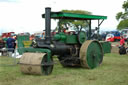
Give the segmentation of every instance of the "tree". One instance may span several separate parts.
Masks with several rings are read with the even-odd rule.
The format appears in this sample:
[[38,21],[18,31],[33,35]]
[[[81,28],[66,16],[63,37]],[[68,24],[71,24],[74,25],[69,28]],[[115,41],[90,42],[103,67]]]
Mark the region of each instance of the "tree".
[[118,12],[116,16],[116,17],[117,20],[121,19],[121,18],[123,14],[122,12]]
[[119,31],[120,30],[123,28],[124,28],[128,27],[128,19],[127,19],[120,21],[120,22],[117,27]]
[[[86,28],[87,24],[88,23],[84,20],[70,20],[72,19],[68,20],[64,19],[60,19],[58,23],[58,27],[59,25],[61,29],[65,28],[68,29],[70,27],[74,28],[74,30],[79,30],[83,28]],[[87,14],[87,15],[91,14],[91,12],[80,10],[63,10],[60,12],[69,13],[74,13],[83,14]]]
[[124,8],[124,12],[119,12],[116,14],[116,18],[119,22],[118,26],[117,27],[118,30],[125,29],[127,26],[128,28],[128,0],[126,2],[125,0],[123,4],[122,5],[123,10]]

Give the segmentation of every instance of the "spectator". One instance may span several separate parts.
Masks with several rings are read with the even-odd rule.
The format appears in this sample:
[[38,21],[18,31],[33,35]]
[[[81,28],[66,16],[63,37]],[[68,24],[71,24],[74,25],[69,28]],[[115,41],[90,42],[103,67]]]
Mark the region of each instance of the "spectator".
[[106,34],[104,32],[102,35],[102,39],[104,42],[106,38]]
[[6,42],[7,43],[8,51],[15,53],[14,52],[15,46],[15,38],[14,40],[13,36],[12,36],[8,38]]
[[2,38],[1,36],[0,39],[0,49],[1,49],[5,47],[5,43]]
[[127,39],[127,46],[128,44],[128,37]]
[[120,38],[120,42],[119,53],[120,55],[125,54],[126,54],[125,41],[122,35]]
[[4,52],[3,51],[4,46],[5,48],[5,43],[2,38],[1,36],[0,39],[0,51],[2,54],[2,56]]
[[125,41],[122,35],[120,38],[120,46],[124,46],[125,45]]

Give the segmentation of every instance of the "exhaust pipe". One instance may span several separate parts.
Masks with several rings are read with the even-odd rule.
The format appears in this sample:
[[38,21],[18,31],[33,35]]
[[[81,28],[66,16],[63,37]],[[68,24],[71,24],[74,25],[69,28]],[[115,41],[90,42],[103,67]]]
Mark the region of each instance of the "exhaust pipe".
[[45,38],[46,44],[50,44],[51,42],[51,19],[50,12],[51,14],[51,9],[52,8],[48,7],[46,8],[45,9]]

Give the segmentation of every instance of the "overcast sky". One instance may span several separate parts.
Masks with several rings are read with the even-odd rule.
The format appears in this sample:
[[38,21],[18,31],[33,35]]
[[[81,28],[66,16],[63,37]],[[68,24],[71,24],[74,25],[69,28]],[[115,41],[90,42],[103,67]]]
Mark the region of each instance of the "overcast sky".
[[[104,21],[100,28],[103,30],[115,30],[118,23],[119,23],[115,18],[117,12],[123,11],[122,6],[124,0],[0,0],[0,33],[5,32],[13,31],[17,33],[24,32],[29,32],[33,33],[35,32],[44,30],[45,26],[44,19],[42,19],[41,14],[43,14],[45,10],[45,7],[51,7],[52,9],[52,11],[61,11],[62,9],[75,10],[84,10],[92,12],[95,15],[103,15],[108,17],[108,19]],[[52,30],[55,26],[56,25],[54,21],[52,23]]]

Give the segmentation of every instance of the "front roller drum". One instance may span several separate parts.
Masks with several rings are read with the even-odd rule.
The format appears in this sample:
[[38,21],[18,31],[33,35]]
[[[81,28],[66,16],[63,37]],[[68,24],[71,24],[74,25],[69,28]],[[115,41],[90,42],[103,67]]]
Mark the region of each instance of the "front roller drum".
[[92,69],[98,66],[102,63],[103,57],[103,50],[101,45],[98,41],[92,40],[88,40],[86,41],[82,44],[82,45],[80,49],[80,62],[81,66],[85,68]]
[[20,68],[22,73],[29,74],[34,74],[43,75],[41,74],[47,75],[51,73],[53,69],[53,65],[52,61],[53,63],[52,57],[48,63],[47,54],[45,53],[24,53],[22,57],[21,58],[19,64],[20,62]]

